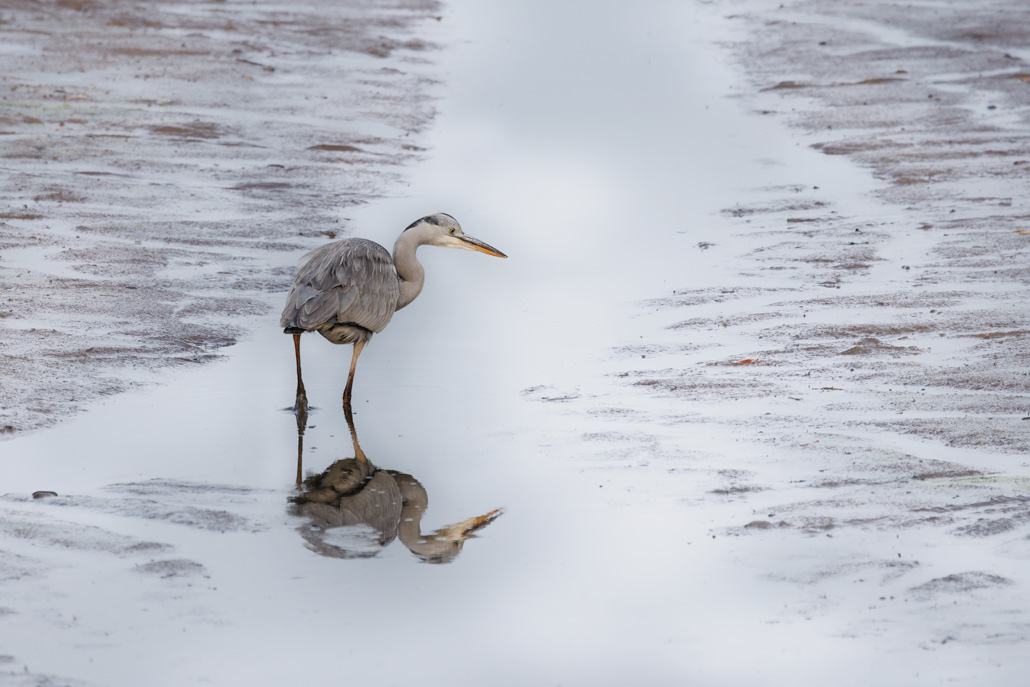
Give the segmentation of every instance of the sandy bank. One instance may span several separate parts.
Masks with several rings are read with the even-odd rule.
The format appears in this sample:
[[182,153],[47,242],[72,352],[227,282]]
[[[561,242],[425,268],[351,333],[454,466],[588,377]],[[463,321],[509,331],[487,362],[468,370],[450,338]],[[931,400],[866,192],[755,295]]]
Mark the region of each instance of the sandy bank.
[[419,136],[434,114],[430,60],[436,45],[428,38],[439,19],[439,4],[433,0],[374,4],[313,1],[285,6],[175,2],[126,7],[122,2],[6,3],[0,12],[0,316],[0,426],[8,435],[50,425],[95,399],[152,379],[154,371],[211,360],[261,316],[275,317],[255,295],[287,288],[298,252],[348,232],[345,210],[396,188],[404,164],[420,156]]

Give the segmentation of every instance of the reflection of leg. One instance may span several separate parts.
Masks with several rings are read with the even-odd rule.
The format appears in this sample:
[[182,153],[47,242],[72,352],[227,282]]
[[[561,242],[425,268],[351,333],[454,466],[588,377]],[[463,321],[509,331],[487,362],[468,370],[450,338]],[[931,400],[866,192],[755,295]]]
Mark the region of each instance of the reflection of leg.
[[302,379],[301,369],[300,346],[300,333],[293,334],[295,348],[297,379],[297,385],[296,400],[294,408],[294,412],[299,414],[302,412],[306,415],[308,408],[308,403],[305,390]]
[[343,397],[343,403],[345,407],[351,406],[352,389],[357,361],[365,344],[365,341],[357,341],[354,345],[352,360],[349,373],[348,378]]
[[298,438],[297,463],[296,485],[299,489],[302,483],[303,438],[308,415],[306,402],[303,407],[296,410],[295,415],[296,415]]
[[345,404],[343,409],[352,440],[356,460],[360,465],[367,466],[362,469],[370,469],[371,465],[361,448],[359,444],[355,426],[354,424],[352,410],[350,404]]

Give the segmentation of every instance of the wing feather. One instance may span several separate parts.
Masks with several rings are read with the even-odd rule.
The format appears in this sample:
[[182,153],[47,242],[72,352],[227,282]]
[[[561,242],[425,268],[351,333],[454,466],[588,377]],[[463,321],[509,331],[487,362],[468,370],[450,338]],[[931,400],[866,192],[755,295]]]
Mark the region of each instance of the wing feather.
[[399,295],[399,285],[396,270],[389,252],[379,244],[363,239],[345,239],[316,249],[308,254],[290,290],[279,324],[286,328],[296,328],[311,331],[322,325],[337,323],[352,323],[374,332],[382,331],[391,320]]

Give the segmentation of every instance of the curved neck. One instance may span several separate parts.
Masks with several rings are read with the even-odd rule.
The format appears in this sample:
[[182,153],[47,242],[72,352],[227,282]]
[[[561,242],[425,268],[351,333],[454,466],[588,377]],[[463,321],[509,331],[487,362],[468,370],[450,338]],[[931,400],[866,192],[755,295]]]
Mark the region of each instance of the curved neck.
[[425,511],[425,504],[404,502],[401,512],[398,533],[398,537],[406,548],[416,553],[423,543],[422,540],[420,523]]
[[396,242],[394,248],[393,257],[396,270],[400,280],[400,292],[396,310],[400,310],[412,302],[419,294],[423,288],[425,275],[424,270],[416,256],[416,251],[419,246],[429,242],[430,238],[424,226],[416,226],[401,233]]
[[402,504],[398,534],[399,538],[406,547],[416,553],[422,539],[420,524],[428,504],[428,494],[422,485],[414,478],[408,474],[391,471],[402,497]]

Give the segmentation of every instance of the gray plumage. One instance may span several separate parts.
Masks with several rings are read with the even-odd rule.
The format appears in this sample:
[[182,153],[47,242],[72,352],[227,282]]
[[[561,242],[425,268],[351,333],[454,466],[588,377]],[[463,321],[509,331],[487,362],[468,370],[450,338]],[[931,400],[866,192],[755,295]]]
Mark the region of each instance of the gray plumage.
[[477,251],[500,257],[507,257],[496,249],[470,236],[464,235],[458,222],[449,214],[438,213],[421,218],[409,225],[397,239],[392,257],[383,246],[365,239],[355,238],[341,240],[316,249],[307,254],[290,290],[280,323],[285,332],[294,336],[298,382],[296,411],[308,405],[301,377],[299,336],[304,332],[316,331],[334,344],[354,343],[351,365],[343,400],[345,405],[350,404],[356,362],[362,349],[372,336],[385,328],[395,312],[411,303],[419,294],[424,284],[425,273],[416,256],[417,247],[427,245]]
[[365,239],[351,238],[328,244],[308,253],[287,297],[287,302],[279,323],[287,332],[304,331],[317,331],[330,341],[339,344],[367,341],[373,333],[381,332],[391,320],[400,294],[399,278],[391,256],[383,246]]

